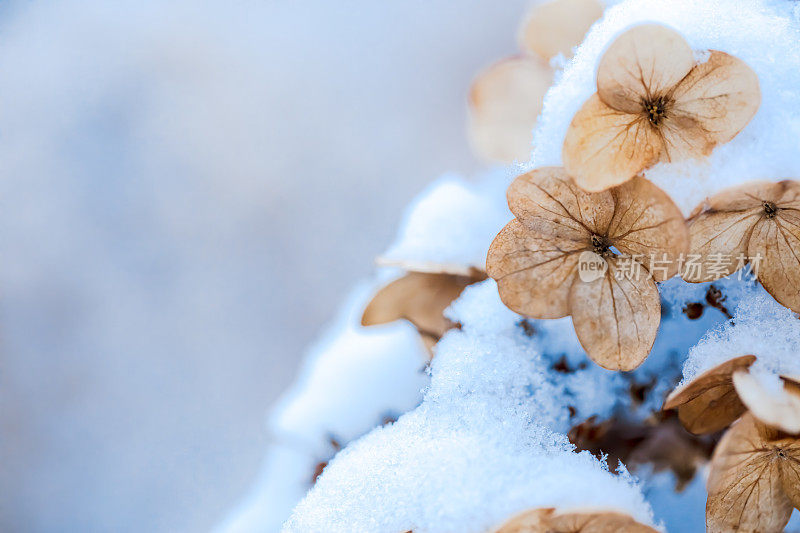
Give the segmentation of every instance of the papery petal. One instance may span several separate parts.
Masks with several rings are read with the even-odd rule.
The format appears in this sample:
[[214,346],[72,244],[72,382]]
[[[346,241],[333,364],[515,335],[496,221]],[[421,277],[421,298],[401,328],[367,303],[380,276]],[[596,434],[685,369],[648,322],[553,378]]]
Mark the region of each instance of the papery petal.
[[597,73],[597,84],[599,97],[608,105],[617,110],[632,113],[640,113],[643,108],[643,100],[665,94],[689,74],[694,64],[693,52],[683,37],[674,30],[658,24],[641,24],[625,32],[613,42],[600,60]]
[[549,529],[545,530],[549,533],[656,533],[655,529],[637,522],[630,515],[612,511],[596,512],[569,512],[552,515],[548,522]]
[[[783,180],[776,183],[772,183],[777,198],[773,201],[781,208],[786,209],[800,210],[800,182],[793,180]],[[764,182],[768,184],[772,182]]]
[[660,321],[660,298],[653,278],[638,262],[616,256],[606,258],[609,267],[604,276],[588,282],[579,279],[574,282],[569,294],[569,303],[576,333],[581,344],[591,359],[606,369],[628,371],[637,367],[645,360],[653,345]]
[[438,274],[411,272],[380,289],[367,306],[362,316],[361,323],[365,326],[381,324],[401,319],[407,319],[424,334],[437,339],[453,326],[443,315],[444,310],[457,298],[466,286],[481,280],[482,276],[472,277],[447,274]]
[[741,267],[740,258],[746,258],[748,251],[748,242],[754,227],[764,212],[760,206],[740,211],[718,211],[713,208],[702,212],[688,219],[690,240],[688,260],[681,274],[683,280],[696,283],[715,280],[731,274]]
[[548,531],[547,526],[547,518],[555,511],[551,508],[540,508],[526,511],[515,516],[493,531],[496,533],[545,533]]
[[569,305],[568,296],[570,287],[575,279],[581,244],[571,240],[539,235],[529,229],[515,218],[505,226],[495,238],[489,249],[487,257],[487,274],[497,281],[500,297],[504,304],[515,312],[534,318],[560,318],[569,314]]
[[720,51],[711,51],[708,61],[694,67],[689,73],[676,87],[672,94],[673,106],[670,115],[678,121],[685,120],[693,121],[709,140],[714,144],[728,142],[746,126],[759,108],[761,100],[758,77],[747,64],[735,57]]
[[623,253],[633,256],[648,270],[656,281],[663,281],[675,275],[678,271],[680,255],[687,252],[689,243],[689,232],[683,216],[680,210],[666,193],[643,177],[637,177],[611,190],[615,200],[614,216],[608,230],[608,237],[614,246]]
[[734,530],[766,533],[782,531],[789,520],[792,510],[791,502],[782,489],[782,480],[780,462],[775,460],[774,451],[765,446],[764,430],[751,414],[746,413],[723,437],[713,454],[708,485],[708,497],[706,509],[706,523],[708,533],[726,533]]
[[744,355],[729,360],[704,372],[686,384],[674,390],[667,398],[663,406],[663,410],[678,409],[680,421],[688,431],[697,434],[713,433],[728,426],[745,412],[746,408],[740,400],[734,388],[732,378],[734,372],[747,369],[755,362],[756,357],[752,355]]
[[747,371],[739,371],[733,374],[733,383],[737,393],[742,402],[752,414],[756,418],[769,426],[790,434],[800,434],[800,387],[795,383],[790,382],[784,383],[784,387],[778,391],[768,390],[757,378]]
[[614,198],[609,192],[587,193],[575,184],[561,167],[545,167],[531,171],[516,178],[507,191],[508,204],[513,214],[525,225],[544,235],[552,235],[587,242],[592,234],[604,234],[614,212]]
[[554,0],[537,5],[533,8],[520,29],[519,38],[520,47],[534,53],[547,60],[558,54],[562,54],[567,57],[571,56],[573,48],[580,44],[591,25],[603,15],[603,5],[596,0]]
[[542,101],[553,80],[553,69],[547,64],[532,57],[520,56],[503,60],[489,67],[478,75],[471,86],[469,98],[469,138],[476,152],[486,159],[504,162],[527,161],[532,150],[533,130],[542,108]]
[[786,456],[786,460],[781,461],[781,480],[784,491],[794,507],[800,509],[800,439],[787,439],[781,443],[781,448]]
[[645,118],[613,109],[601,101],[600,97],[595,93],[574,116],[566,134],[561,156],[567,173],[573,177],[578,185],[588,191],[601,191],[624,182],[630,179],[659,160],[663,147],[663,141],[658,133]]
[[796,312],[800,312],[800,212],[792,210],[781,210],[772,218],[763,217],[757,221],[749,238],[747,253],[759,280],[766,290],[780,303]]

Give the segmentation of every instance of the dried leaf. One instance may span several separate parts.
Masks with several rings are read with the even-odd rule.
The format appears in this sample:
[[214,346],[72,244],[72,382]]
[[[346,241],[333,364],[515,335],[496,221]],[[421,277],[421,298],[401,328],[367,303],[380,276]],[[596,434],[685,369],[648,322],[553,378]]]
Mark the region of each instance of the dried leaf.
[[800,460],[800,447],[796,438],[787,438],[757,421],[750,413],[745,413],[741,419],[724,435],[713,455],[708,483],[708,498],[706,508],[707,531],[711,533],[735,531],[745,531],[765,533],[782,531],[789,520],[792,510],[792,503],[784,488],[784,480],[789,485],[798,477],[797,467]]
[[365,326],[382,324],[402,319],[408,320],[425,336],[437,340],[453,325],[443,316],[443,311],[458,297],[465,287],[480,280],[475,277],[446,274],[436,274],[417,272],[410,272],[380,289],[367,306],[362,316],[361,324]]
[[662,25],[654,24],[643,24],[634,27],[620,35],[609,47],[601,59],[597,70],[597,82],[598,94],[604,103],[616,110],[636,115],[642,110],[641,102],[655,95],[667,94],[690,73],[694,64],[693,52],[681,35],[675,31]]
[[734,372],[749,368],[757,358],[752,355],[743,355],[729,360],[701,374],[688,383],[674,390],[667,398],[663,406],[663,410],[678,409],[679,419],[686,429],[695,434],[713,433],[727,427],[747,410],[740,400],[734,388],[732,378]]
[[596,0],[555,0],[536,5],[531,11],[520,30],[519,39],[521,47],[547,60],[558,54],[562,54],[567,57],[571,56],[573,48],[580,44],[592,24],[602,16],[603,10],[602,4]]
[[529,56],[519,56],[503,60],[482,71],[472,83],[469,96],[469,137],[474,150],[483,158],[502,162],[527,161],[532,150],[533,130],[542,108],[542,101],[553,80],[553,70],[548,64]]
[[[627,371],[635,369],[645,360],[654,343],[660,321],[661,310],[660,299],[654,280],[640,264],[632,259],[626,266],[615,256],[605,258],[609,267],[604,276],[591,282],[574,282],[570,291],[569,301],[576,333],[582,346],[592,360],[606,369]],[[630,274],[624,273],[624,269],[630,269]]]
[[733,374],[733,383],[736,391],[742,402],[753,415],[765,424],[790,434],[800,434],[800,389],[794,381],[784,379],[784,386],[778,391],[769,391],[757,378],[747,371],[738,371]]
[[625,182],[646,168],[658,162],[664,147],[663,140],[644,117],[616,110],[604,103],[596,93],[587,100],[574,116],[566,134],[562,152],[562,160],[567,171],[581,188],[594,192],[601,191]]
[[608,236],[614,246],[622,252],[632,256],[646,268],[656,281],[663,281],[674,276],[678,272],[679,258],[688,250],[689,234],[684,218],[680,210],[666,193],[642,177],[637,177],[611,190],[615,204],[614,216],[607,231]]
[[728,54],[712,51],[706,63],[694,65],[693,52],[683,38],[673,30],[657,24],[642,24],[626,31],[613,42],[600,60],[597,73],[597,91],[574,116],[566,134],[562,152],[564,166],[580,186],[591,191],[599,191],[623,183],[659,161],[675,161],[708,155],[716,144],[730,140],[751,120],[761,103],[757,76],[746,64]]

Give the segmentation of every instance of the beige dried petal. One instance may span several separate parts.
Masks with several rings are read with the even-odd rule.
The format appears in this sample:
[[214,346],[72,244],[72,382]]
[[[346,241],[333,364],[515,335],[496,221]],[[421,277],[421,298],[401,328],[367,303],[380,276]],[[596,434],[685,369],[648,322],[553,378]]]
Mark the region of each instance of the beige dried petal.
[[744,413],[745,409],[734,388],[732,378],[734,372],[749,368],[757,358],[752,355],[744,355],[727,361],[702,373],[686,384],[674,390],[667,398],[663,406],[663,410],[678,409],[679,419],[686,429],[695,434],[713,433],[726,427]]
[[531,11],[520,29],[519,39],[520,47],[534,53],[547,60],[558,54],[562,54],[567,57],[571,56],[573,48],[580,44],[592,24],[602,16],[603,8],[602,4],[596,0],[553,0],[548,2],[536,5]]
[[443,315],[444,310],[458,297],[465,287],[480,280],[480,278],[447,274],[438,274],[411,272],[380,289],[367,306],[362,316],[361,324],[365,326],[382,324],[402,319],[408,320],[424,335],[437,340],[453,325]]
[[755,225],[750,236],[747,252],[749,258],[760,258],[756,270],[758,279],[767,291],[780,303],[796,312],[800,312],[800,212],[793,210],[784,210],[780,209],[772,218],[762,217]]
[[485,279],[485,274],[482,267],[478,268],[474,266],[466,264],[433,262],[431,261],[414,261],[390,258],[381,256],[375,259],[376,265],[383,267],[392,267],[401,269],[408,272],[416,272],[436,274],[450,274]]
[[515,312],[534,318],[560,318],[569,314],[568,296],[570,288],[575,278],[580,249],[586,246],[573,240],[542,237],[525,226],[515,218],[505,226],[492,242],[487,255],[487,274],[497,281],[500,297],[504,304]]
[[526,511],[515,516],[493,531],[495,533],[548,533],[547,520],[554,510],[551,508],[543,508],[539,509],[534,509]]
[[588,191],[600,191],[625,182],[658,161],[664,148],[662,138],[643,115],[635,115],[614,109],[606,105],[597,94],[589,98],[575,115],[567,131],[562,151],[562,157],[567,173],[572,176],[580,187]]
[[528,161],[532,148],[533,130],[542,108],[542,101],[553,80],[553,69],[548,65],[532,57],[520,56],[506,59],[492,65],[480,73],[473,82],[469,96],[469,123],[468,130],[471,143],[476,152],[485,159],[503,162]]
[[[688,75],[680,81],[672,95],[674,101],[671,115],[675,121],[688,120],[694,121],[711,143],[716,144],[728,142],[745,127],[759,108],[761,99],[758,78],[754,71],[744,62],[735,57],[720,51],[711,51],[708,61],[694,67]],[[697,156],[705,151],[697,146]]]
[[604,276],[592,281],[586,282],[579,279],[573,283],[569,295],[569,303],[576,333],[581,344],[591,359],[606,369],[627,371],[635,369],[645,360],[653,345],[660,321],[660,298],[653,278],[638,262],[618,256],[605,257],[609,267]]
[[610,511],[605,512],[573,512],[554,514],[548,521],[549,528],[547,533],[656,533],[655,529],[637,522],[630,515]]
[[637,177],[610,191],[615,199],[614,215],[607,233],[612,244],[623,253],[633,256],[648,270],[656,281],[663,281],[675,275],[678,271],[679,257],[687,252],[689,241],[689,235],[685,220],[680,210],[666,193],[642,177]]
[[785,382],[783,388],[778,391],[770,391],[754,376],[746,371],[736,371],[733,376],[733,383],[737,393],[742,402],[752,414],[762,422],[772,427],[790,434],[800,434],[800,389],[795,382]]
[[708,533],[726,533],[734,530],[765,533],[782,531],[789,519],[792,511],[792,503],[783,489],[783,479],[789,477],[782,472],[786,463],[798,461],[798,456],[787,457],[783,440],[774,440],[777,434],[760,424],[750,413],[746,414],[726,432],[713,454],[708,485],[708,497],[706,509],[706,523]]
[[[748,206],[749,199],[740,200],[739,195],[728,195],[720,199],[710,198],[707,208],[692,216],[688,221],[690,238],[689,253],[691,261],[686,264],[681,275],[684,280],[697,283],[719,279],[736,271],[740,266],[738,258],[747,256],[748,244],[754,226],[763,212],[760,201],[753,207]],[[732,208],[727,207],[722,200],[731,199]]]
[[600,60],[597,73],[597,84],[599,96],[606,104],[619,111],[630,113],[639,113],[642,108],[642,101],[668,92],[689,73],[694,64],[693,52],[683,37],[673,30],[661,25],[653,24],[641,24],[625,32],[613,42]]
[[615,211],[614,198],[610,192],[588,193],[577,186],[561,167],[543,167],[524,174],[515,179],[507,190],[507,197],[510,210],[523,224],[543,235],[564,238],[584,242],[593,234],[601,234],[605,232]]

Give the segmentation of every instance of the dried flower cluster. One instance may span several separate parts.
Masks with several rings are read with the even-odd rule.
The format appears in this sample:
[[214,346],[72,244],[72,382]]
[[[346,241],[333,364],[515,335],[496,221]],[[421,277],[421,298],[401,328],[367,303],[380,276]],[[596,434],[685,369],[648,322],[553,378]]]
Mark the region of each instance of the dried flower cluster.
[[493,64],[480,73],[473,82],[469,94],[469,134],[471,143],[476,152],[486,159],[509,163],[515,161],[527,161],[530,155],[533,130],[542,108],[542,100],[553,82],[554,70],[549,64],[550,59],[559,54],[569,56],[591,26],[602,14],[603,9],[598,0],[555,0],[534,6],[520,30],[519,41],[521,53]]

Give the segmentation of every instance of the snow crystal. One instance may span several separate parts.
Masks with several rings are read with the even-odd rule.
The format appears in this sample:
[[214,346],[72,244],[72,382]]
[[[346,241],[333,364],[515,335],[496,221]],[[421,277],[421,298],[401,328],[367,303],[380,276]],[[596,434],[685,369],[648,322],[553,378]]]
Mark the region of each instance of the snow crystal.
[[548,92],[534,137],[533,163],[537,166],[561,165],[561,148],[570,121],[586,99],[596,91],[595,72],[600,58],[609,44],[627,27],[646,22],[660,22],[679,31],[695,51],[714,49],[729,53],[746,62],[758,75],[762,97],[761,106],[752,121],[730,142],[717,147],[707,159],[661,164],[646,171],[645,176],[664,189],[687,214],[706,197],[726,187],[756,179],[775,180],[800,177],[800,159],[796,155],[800,147],[800,69],[800,30],[792,17],[793,2],[722,0],[640,0],[623,2],[608,9],[601,21],[594,25],[553,88]]
[[[569,420],[567,387],[550,368],[551,362],[536,346],[536,335],[520,325],[520,317],[507,310],[500,302],[493,280],[469,287],[448,314],[463,325],[447,333],[439,343],[431,367],[431,383],[421,406],[389,427],[377,429],[338,455],[287,523],[285,531],[465,531],[484,531],[523,509],[548,505],[561,509],[590,506],[616,509],[629,513],[646,523],[651,521],[649,508],[630,477],[609,474],[604,464],[585,452],[575,453],[563,432]],[[605,410],[610,410],[614,403],[609,395],[605,399]],[[597,367],[587,367],[585,372],[598,372]],[[602,381],[594,381],[596,387],[602,388]],[[612,381],[614,374],[603,371]]]
[[509,169],[493,171],[476,185],[468,183],[459,177],[451,174],[443,176],[430,185],[407,210],[397,240],[384,255],[382,259],[390,263],[442,264],[485,269],[486,251],[493,238],[511,217],[507,207],[505,189],[510,179]]
[[800,323],[796,314],[782,306],[760,286],[753,286],[741,296],[733,314],[733,320],[718,328],[710,330],[699,343],[690,350],[683,370],[685,383],[699,374],[734,357],[751,354],[758,358],[751,369],[757,374],[766,373],[796,375],[800,375]]

